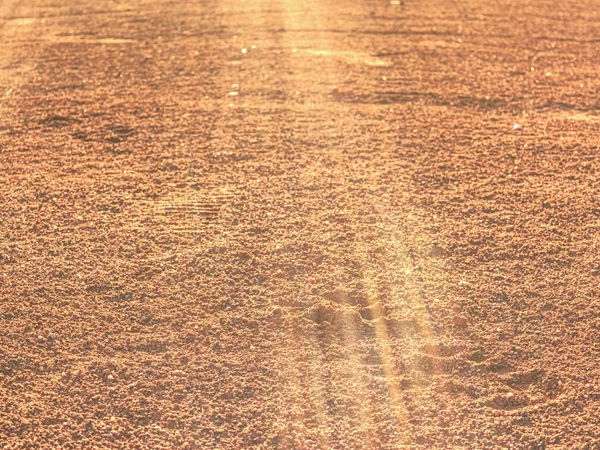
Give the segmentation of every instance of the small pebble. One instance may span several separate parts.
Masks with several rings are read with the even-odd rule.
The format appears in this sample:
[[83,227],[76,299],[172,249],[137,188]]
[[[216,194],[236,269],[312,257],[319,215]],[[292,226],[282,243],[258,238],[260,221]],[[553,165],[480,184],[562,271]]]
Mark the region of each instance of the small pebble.
[[53,340],[57,337],[56,336],[55,333],[50,333],[49,336],[50,339]]
[[513,126],[513,130],[521,130],[522,128],[520,124],[514,124]]
[[110,373],[107,377],[108,380],[111,381],[114,379],[113,375],[111,374]]
[[466,318],[459,316],[454,316],[452,320],[454,326],[461,328],[466,328],[468,325],[468,321]]
[[445,252],[443,248],[442,247],[438,245],[434,245],[430,251],[428,255],[435,258],[444,256]]

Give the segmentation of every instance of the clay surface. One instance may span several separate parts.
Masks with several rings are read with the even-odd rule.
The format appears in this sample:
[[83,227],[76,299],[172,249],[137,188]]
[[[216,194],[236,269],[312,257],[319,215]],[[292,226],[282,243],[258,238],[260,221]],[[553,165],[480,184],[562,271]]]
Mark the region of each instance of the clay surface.
[[191,1],[127,0],[5,0],[0,2],[0,448],[227,449],[600,449],[600,305],[599,62],[598,2],[594,0],[402,0],[213,0]]

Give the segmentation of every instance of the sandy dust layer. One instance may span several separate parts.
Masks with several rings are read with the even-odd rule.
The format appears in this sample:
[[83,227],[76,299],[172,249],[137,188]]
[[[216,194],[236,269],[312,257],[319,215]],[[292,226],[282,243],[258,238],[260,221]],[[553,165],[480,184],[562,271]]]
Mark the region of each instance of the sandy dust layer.
[[598,134],[600,130],[597,1],[442,1],[208,0],[199,2],[23,0],[0,3],[0,444],[3,448],[372,449],[600,449],[599,278]]

